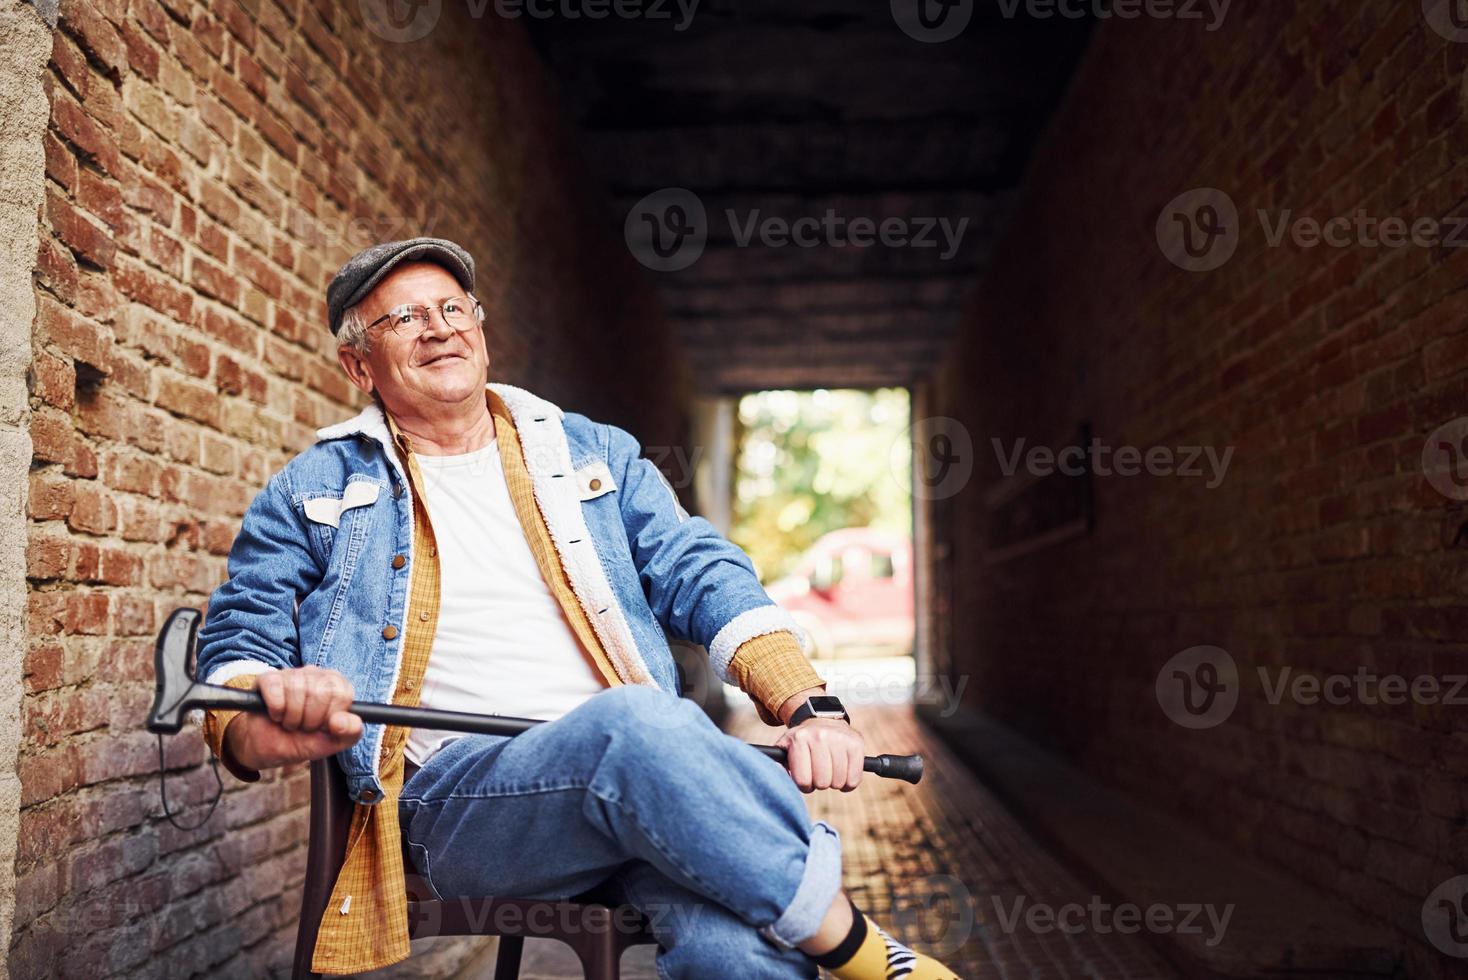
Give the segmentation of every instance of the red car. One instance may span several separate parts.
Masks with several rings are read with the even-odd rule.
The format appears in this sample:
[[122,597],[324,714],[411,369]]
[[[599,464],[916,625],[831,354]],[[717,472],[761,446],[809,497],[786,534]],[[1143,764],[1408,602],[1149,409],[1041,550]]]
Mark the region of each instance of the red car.
[[826,533],[805,553],[792,573],[766,587],[773,600],[790,612],[807,634],[809,656],[816,658],[905,655],[912,653],[914,638],[914,602],[911,540],[904,535],[868,528],[849,528]]

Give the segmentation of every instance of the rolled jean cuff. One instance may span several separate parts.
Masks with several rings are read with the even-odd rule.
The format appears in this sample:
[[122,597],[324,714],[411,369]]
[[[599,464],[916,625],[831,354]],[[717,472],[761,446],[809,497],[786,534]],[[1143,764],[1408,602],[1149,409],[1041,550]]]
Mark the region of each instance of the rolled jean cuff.
[[775,922],[759,929],[762,935],[780,948],[791,949],[815,934],[841,887],[841,851],[839,835],[834,827],[822,821],[816,821],[812,826],[809,850],[800,882],[789,905]]

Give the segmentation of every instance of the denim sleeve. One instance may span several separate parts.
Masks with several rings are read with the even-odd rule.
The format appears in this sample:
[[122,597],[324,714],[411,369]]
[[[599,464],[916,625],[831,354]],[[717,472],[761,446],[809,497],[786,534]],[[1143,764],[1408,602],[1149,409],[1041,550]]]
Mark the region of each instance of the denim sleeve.
[[633,559],[643,591],[656,618],[672,634],[706,647],[718,676],[732,683],[729,667],[737,648],[748,639],[787,628],[798,636],[794,622],[767,595],[748,556],[703,518],[689,515],[679,503],[675,491],[652,461],[640,458],[641,448],[636,439],[618,427],[608,426],[608,467],[619,480],[619,504]]
[[228,579],[211,594],[206,621],[199,634],[196,676],[218,683],[240,674],[301,666],[295,608],[299,599],[319,583],[322,573],[309,545],[308,531],[291,502],[289,476],[283,471],[275,475],[249,506],[228,558]]

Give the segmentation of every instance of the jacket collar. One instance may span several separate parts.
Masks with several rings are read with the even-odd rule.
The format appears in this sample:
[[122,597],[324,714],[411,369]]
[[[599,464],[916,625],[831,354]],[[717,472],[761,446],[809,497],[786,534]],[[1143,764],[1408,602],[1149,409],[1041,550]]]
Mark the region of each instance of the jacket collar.
[[[517,429],[524,428],[527,421],[540,419],[552,414],[557,419],[564,418],[564,411],[554,404],[521,388],[506,384],[493,382],[486,385],[486,389],[495,393],[505,404]],[[379,441],[385,447],[391,447],[392,439],[386,416],[375,402],[365,407],[356,417],[316,430],[317,441],[322,441],[364,435]]]

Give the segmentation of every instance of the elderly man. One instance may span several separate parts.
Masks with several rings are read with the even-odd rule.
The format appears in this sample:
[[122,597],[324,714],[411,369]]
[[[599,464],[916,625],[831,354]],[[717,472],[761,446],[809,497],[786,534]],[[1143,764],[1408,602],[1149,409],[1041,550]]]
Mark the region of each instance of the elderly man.
[[[343,974],[380,967],[408,956],[402,842],[429,887],[440,896],[497,894],[549,898],[574,896],[609,879],[653,919],[663,976],[809,977],[823,964],[840,977],[953,977],[952,972],[894,942],[841,893],[839,837],[831,825],[810,820],[799,791],[854,788],[862,776],[863,742],[801,653],[790,619],[764,593],[746,556],[700,518],[690,517],[632,437],[506,385],[486,384],[489,362],[471,256],[450,241],[417,239],[372,247],[347,262],[327,289],[329,319],[345,374],[375,402],[354,419],[319,431],[319,440],[273,477],[249,508],[199,639],[199,672],[211,682],[259,688],[268,714],[208,713],[205,739],[233,774],[254,781],[260,769],[337,755],[355,805],[347,856],[318,935],[313,969]],[[787,769],[718,730],[678,689],[668,632],[706,646],[717,673],[751,695],[767,723],[786,725]],[[345,709],[357,694],[365,700],[550,719],[515,738],[367,726]]]

